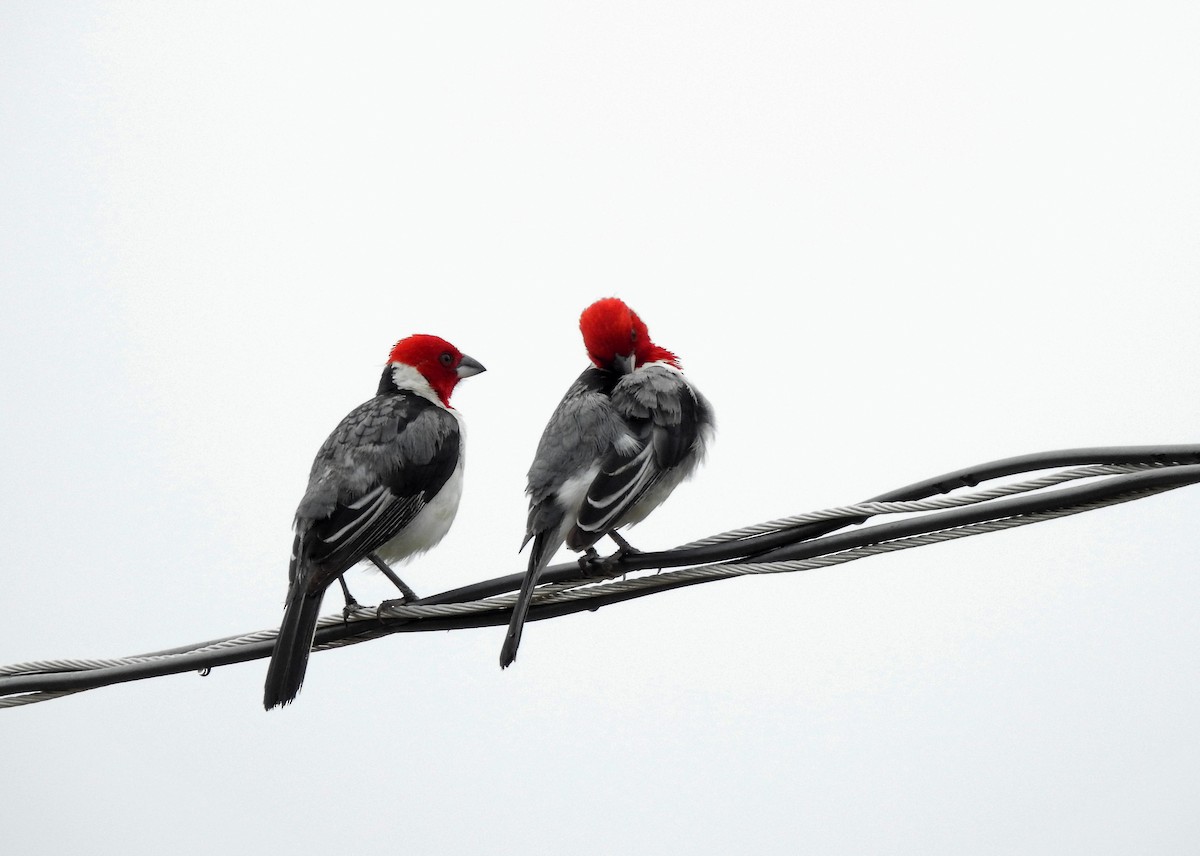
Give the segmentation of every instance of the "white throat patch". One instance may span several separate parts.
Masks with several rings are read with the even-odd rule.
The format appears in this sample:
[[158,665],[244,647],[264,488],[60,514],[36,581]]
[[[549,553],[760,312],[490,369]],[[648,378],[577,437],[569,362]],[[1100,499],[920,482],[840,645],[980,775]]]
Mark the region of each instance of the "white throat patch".
[[410,390],[426,398],[439,406],[444,406],[440,398],[423,375],[415,368],[409,365],[395,362],[392,366],[392,378],[395,385],[400,388]]

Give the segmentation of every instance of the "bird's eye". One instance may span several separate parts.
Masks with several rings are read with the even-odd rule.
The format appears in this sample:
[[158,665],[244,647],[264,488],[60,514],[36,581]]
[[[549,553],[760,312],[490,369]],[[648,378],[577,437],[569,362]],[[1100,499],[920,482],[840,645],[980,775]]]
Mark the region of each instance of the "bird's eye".
[[448,367],[453,364],[453,355],[449,352],[443,352],[439,358],[440,363],[444,366]]

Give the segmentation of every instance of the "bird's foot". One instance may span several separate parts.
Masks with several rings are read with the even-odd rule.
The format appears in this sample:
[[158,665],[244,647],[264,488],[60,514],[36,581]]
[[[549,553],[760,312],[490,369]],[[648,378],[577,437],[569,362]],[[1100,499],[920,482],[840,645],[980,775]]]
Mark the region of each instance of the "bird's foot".
[[392,609],[409,605],[415,598],[411,598],[403,596],[398,598],[382,601],[377,608],[377,613],[385,613]]
[[346,602],[342,612],[343,621],[347,623],[356,612],[363,608],[355,599],[351,597]]
[[581,556],[577,560],[579,566],[584,577],[599,576],[603,575],[603,568],[605,560],[602,559],[594,547],[588,547]]

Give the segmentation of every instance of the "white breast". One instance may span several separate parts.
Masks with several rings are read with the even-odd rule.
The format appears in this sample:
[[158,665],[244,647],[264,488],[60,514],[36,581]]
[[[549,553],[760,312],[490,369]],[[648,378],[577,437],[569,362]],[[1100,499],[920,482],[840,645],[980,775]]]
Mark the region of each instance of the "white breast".
[[461,417],[455,410],[448,410],[459,421],[460,441],[458,462],[452,474],[435,496],[426,504],[409,525],[376,551],[381,558],[390,565],[401,563],[436,546],[447,534],[456,516],[462,493],[464,464],[465,430]]

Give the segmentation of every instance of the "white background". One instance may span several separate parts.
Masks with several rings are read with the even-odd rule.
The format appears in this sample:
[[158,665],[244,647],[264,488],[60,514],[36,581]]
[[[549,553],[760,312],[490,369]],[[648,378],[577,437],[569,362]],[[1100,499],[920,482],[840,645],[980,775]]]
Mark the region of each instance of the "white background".
[[[423,594],[523,569],[524,473],[547,415],[585,363],[575,321],[585,304],[612,293],[629,300],[716,406],[721,428],[707,466],[630,539],[658,549],[741,524],[853,501],[941,472],[1015,454],[1073,446],[1196,442],[1200,229],[1200,5],[1181,3],[608,2],[483,4],[7,3],[0,7],[0,537],[4,545],[0,661],[131,654],[277,625],[284,596],[290,520],[316,449],[341,416],[372,393],[391,343],[410,332],[437,332],[489,367],[454,397],[469,424],[467,491],[450,537],[403,574]],[[314,657],[299,701],[267,715],[260,704],[264,662],[128,684],[0,713],[2,835],[9,852],[175,854],[276,852],[521,853],[1186,853],[1200,836],[1200,649],[1197,487],[1087,515],[799,575],[714,583],[529,627],[515,668],[496,667],[503,629],[403,635]],[[380,576],[354,572],[351,587],[365,603],[392,595]]]

